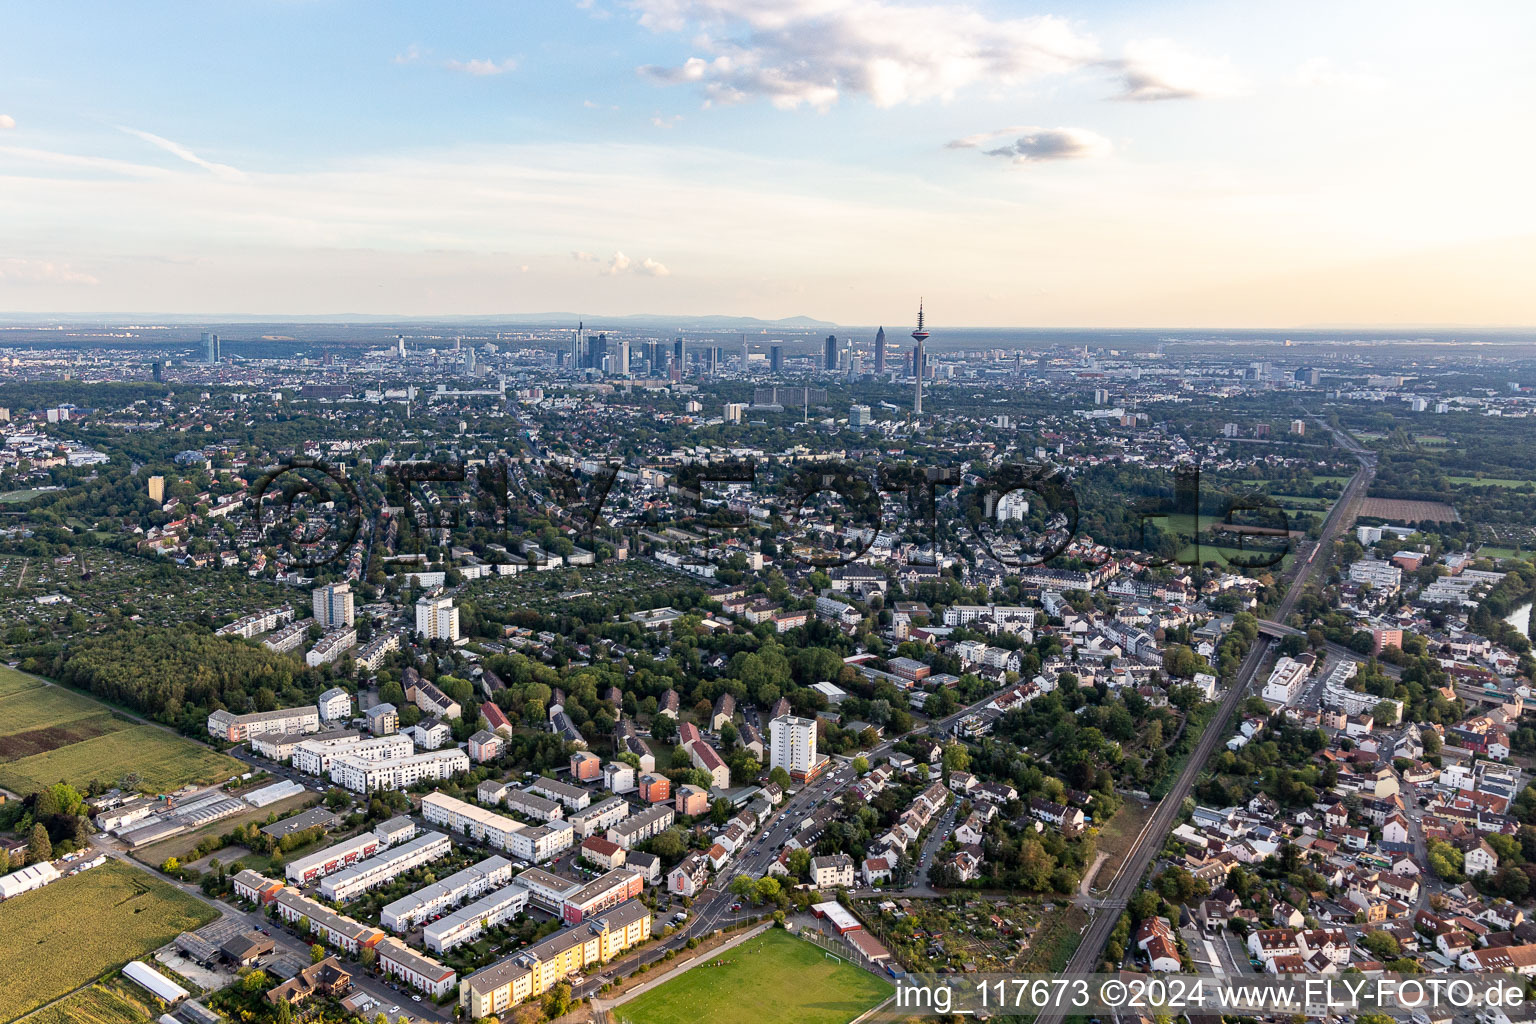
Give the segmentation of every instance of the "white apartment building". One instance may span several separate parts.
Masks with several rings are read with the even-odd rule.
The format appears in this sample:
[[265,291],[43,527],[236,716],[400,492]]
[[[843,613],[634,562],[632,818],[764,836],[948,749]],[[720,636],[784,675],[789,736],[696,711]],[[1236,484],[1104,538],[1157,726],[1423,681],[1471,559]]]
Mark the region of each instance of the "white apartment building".
[[1312,668],[1310,662],[1296,660],[1289,657],[1282,657],[1276,663],[1262,691],[1263,699],[1272,703],[1289,704],[1299,696]]
[[330,630],[354,625],[354,597],[349,583],[341,582],[326,585],[315,589],[312,594],[314,619],[324,628]]
[[459,638],[459,611],[449,596],[424,596],[416,602],[416,631],[424,640],[444,640],[455,643]]
[[320,887],[322,898],[334,901],[347,901],[371,889],[387,883],[407,871],[447,855],[452,848],[448,836],[434,832],[427,832],[404,844],[358,862],[347,868],[323,878]]
[[671,827],[675,820],[675,813],[672,807],[664,804],[657,804],[627,818],[609,828],[606,835],[608,840],[627,850],[635,845],[653,837]]
[[798,774],[802,777],[811,772],[817,761],[817,731],[815,721],[787,715],[770,720],[770,768],[782,767],[792,775]]
[[313,668],[336,661],[343,654],[357,645],[357,633],[355,628],[346,627],[331,631],[323,636],[305,656],[306,664]]
[[430,950],[440,954],[445,953],[460,945],[474,941],[489,927],[493,927],[514,918],[527,908],[529,897],[528,889],[516,882],[486,895],[455,912],[429,924],[423,931],[423,943]]
[[468,771],[471,766],[468,756],[463,750],[455,748],[450,750],[429,751],[404,757],[373,761],[342,755],[333,758],[330,776],[334,782],[353,791],[366,793],[384,789],[402,790],[420,781],[446,779],[457,773]]
[[292,764],[295,769],[313,775],[323,775],[330,772],[333,760],[338,755],[346,755],[365,760],[381,760],[410,756],[414,748],[409,737],[400,734],[364,739],[355,736],[346,738],[305,740],[293,747]]
[[1349,571],[1349,580],[1357,584],[1370,584],[1375,590],[1389,594],[1396,593],[1400,587],[1402,571],[1399,567],[1388,562],[1374,559],[1363,559],[1351,564]]
[[573,815],[568,819],[578,838],[583,839],[604,833],[608,829],[621,821],[630,814],[630,808],[626,801],[615,795]]
[[460,832],[528,862],[541,863],[574,844],[574,831],[569,823],[558,819],[544,825],[530,826],[494,812],[439,793],[432,793],[423,798],[421,810],[426,820]]
[[512,863],[499,856],[492,856],[390,903],[382,909],[380,921],[382,927],[398,933],[407,931],[448,907],[507,884],[511,879]]
[[343,722],[350,719],[352,710],[352,698],[348,692],[338,687],[334,687],[323,692],[318,699],[318,707],[320,718],[327,723]]

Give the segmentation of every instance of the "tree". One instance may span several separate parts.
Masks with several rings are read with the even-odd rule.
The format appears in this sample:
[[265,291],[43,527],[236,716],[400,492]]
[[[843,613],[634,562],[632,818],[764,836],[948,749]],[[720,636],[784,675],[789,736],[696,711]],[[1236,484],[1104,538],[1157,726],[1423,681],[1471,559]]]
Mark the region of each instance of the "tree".
[[867,758],[861,755],[854,758],[852,764],[854,772],[859,775],[864,775],[871,769]]
[[52,845],[46,827],[39,821],[33,825],[28,848],[28,860],[32,865],[52,859]]
[[790,875],[798,879],[806,879],[809,875],[811,857],[810,850],[803,848],[798,848],[790,852],[786,864]]
[[544,1001],[544,1010],[547,1016],[552,1019],[562,1016],[570,1009],[571,1001],[571,987],[569,983],[561,981],[546,994]]
[[957,742],[951,742],[944,746],[942,755],[943,767],[946,773],[968,770],[970,754],[965,745]]
[[326,958],[327,954],[324,946],[317,943],[311,945],[310,950],[311,960],[312,964],[317,964]]
[[788,772],[781,766],[777,766],[772,769],[769,774],[769,780],[780,787],[781,791],[787,792],[792,784],[792,779]]
[[1361,939],[1361,944],[1373,953],[1377,960],[1384,961],[1396,958],[1400,951],[1400,945],[1397,939],[1389,933],[1381,930],[1372,930]]

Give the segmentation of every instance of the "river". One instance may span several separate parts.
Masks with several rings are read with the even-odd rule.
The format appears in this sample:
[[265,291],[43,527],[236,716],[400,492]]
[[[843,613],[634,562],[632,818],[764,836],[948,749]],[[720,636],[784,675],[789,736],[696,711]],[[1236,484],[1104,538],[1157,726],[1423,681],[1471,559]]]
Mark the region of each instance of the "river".
[[1505,621],[1516,628],[1523,635],[1530,637],[1529,628],[1532,602],[1526,602],[1517,608],[1505,617]]

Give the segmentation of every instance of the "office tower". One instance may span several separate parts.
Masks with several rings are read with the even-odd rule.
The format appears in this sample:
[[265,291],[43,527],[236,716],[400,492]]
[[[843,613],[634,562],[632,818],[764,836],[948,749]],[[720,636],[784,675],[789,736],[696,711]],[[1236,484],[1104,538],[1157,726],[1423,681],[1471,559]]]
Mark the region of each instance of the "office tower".
[[920,306],[916,329],[911,334],[915,342],[913,361],[915,384],[913,404],[913,412],[915,416],[922,416],[923,378],[926,368],[924,345],[930,334],[925,328],[923,306],[920,298]]
[[1109,393],[1107,389],[1096,389],[1094,392],[1094,405],[1107,405],[1109,401]]
[[724,404],[723,419],[724,423],[741,423],[747,406],[743,403],[728,403]]
[[452,642],[459,638],[459,611],[448,596],[424,596],[416,602],[416,632],[426,640],[444,640]]
[[202,332],[201,339],[205,352],[205,361],[210,365],[219,363],[221,357],[219,336],[212,332]]
[[715,369],[716,346],[712,345],[705,345],[705,366],[704,371],[706,375],[713,376]]
[[828,335],[825,342],[824,368],[829,371],[837,371],[839,364],[839,355],[836,335]]
[[775,344],[770,347],[770,371],[774,374],[778,374],[782,372],[782,350],[783,346],[779,344]]
[[655,340],[651,340],[647,342],[647,376],[652,377],[656,377],[660,375],[660,366],[658,360],[659,346],[659,342]]
[[584,323],[579,321],[578,327],[573,335],[570,356],[570,365],[575,369],[581,369],[585,352],[584,337]]
[[152,365],[152,370],[153,380],[157,383],[164,383],[164,363],[161,361],[154,361]]
[[673,359],[676,364],[681,365],[684,361],[685,350],[684,349],[684,338],[680,335],[675,337],[673,345]]
[[619,340],[615,370],[616,375],[627,377],[630,373],[631,351],[631,343],[627,338]]
[[588,338],[588,359],[586,364],[587,368],[603,371],[608,359],[608,340],[605,332]]
[[406,354],[406,349],[403,335],[397,335],[396,344],[396,354],[400,359],[404,359]]
[[464,374],[468,376],[476,375],[477,369],[476,351],[471,347],[463,350],[463,360]]
[[867,405],[854,405],[850,407],[849,423],[852,428],[861,429],[869,426],[872,421],[871,408]]
[[812,720],[785,715],[770,721],[771,746],[770,769],[782,767],[793,776],[805,777],[817,764],[817,736],[816,723]]
[[354,597],[348,583],[342,582],[316,588],[312,594],[314,619],[326,630],[354,625]]
[[885,333],[882,325],[877,331],[874,343],[874,372],[876,376],[883,376],[885,372]]

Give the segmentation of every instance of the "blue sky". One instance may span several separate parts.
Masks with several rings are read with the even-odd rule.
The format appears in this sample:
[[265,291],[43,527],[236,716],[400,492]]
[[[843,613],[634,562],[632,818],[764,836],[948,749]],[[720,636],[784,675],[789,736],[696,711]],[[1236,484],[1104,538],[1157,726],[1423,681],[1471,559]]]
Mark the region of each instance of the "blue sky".
[[809,315],[850,323],[899,322],[920,292],[940,323],[1036,326],[1536,323],[1536,299],[1527,279],[1536,212],[1526,180],[1536,149],[1527,127],[1536,86],[1528,51],[1535,17],[1529,5],[1489,3],[1467,10],[1417,3],[923,3],[906,0],[581,0],[433,5],[292,1],[13,6],[0,51],[0,310],[449,314],[548,310]]

